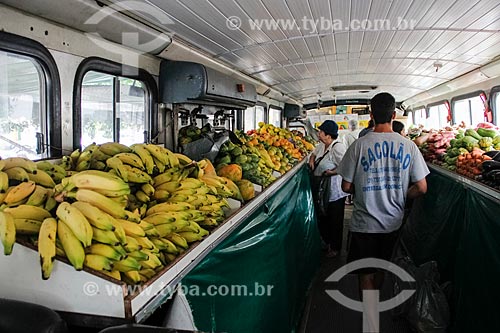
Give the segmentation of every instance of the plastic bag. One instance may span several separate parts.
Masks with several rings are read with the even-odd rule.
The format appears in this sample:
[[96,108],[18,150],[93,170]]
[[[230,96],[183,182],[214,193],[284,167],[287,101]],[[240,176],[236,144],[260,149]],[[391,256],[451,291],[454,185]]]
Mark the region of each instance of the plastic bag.
[[326,216],[327,214],[331,188],[331,177],[327,176],[311,176],[311,187],[313,198],[314,204],[318,215],[322,216]]
[[[392,314],[405,317],[416,332],[423,333],[431,333],[445,332],[450,323],[450,312],[448,302],[445,294],[438,284],[439,276],[436,261],[431,261],[427,262],[418,267],[413,262],[409,256],[403,254],[401,250],[393,257],[393,262],[410,274],[415,280],[414,286],[416,290],[413,296],[406,302],[394,309]],[[396,298],[402,290],[410,288],[407,286],[403,286],[401,280],[394,278],[393,287],[393,294]]]

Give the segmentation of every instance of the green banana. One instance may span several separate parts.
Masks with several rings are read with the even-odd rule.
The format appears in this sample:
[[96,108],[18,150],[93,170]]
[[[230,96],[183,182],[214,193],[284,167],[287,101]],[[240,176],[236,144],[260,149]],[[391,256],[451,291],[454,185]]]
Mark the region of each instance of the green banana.
[[39,206],[43,206],[50,194],[49,189],[39,185],[36,185],[34,190],[33,193],[29,196],[27,202],[26,200],[26,205]]
[[77,270],[82,270],[85,257],[85,253],[84,248],[82,244],[67,225],[62,221],[58,221],[57,235],[59,240],[60,240],[64,251],[68,259],[73,266]]
[[9,213],[0,211],[0,239],[3,245],[4,249],[4,255],[11,255],[16,239],[16,229],[15,222],[13,216]]
[[55,218],[50,217],[45,219],[42,223],[40,229],[38,237],[38,250],[40,258],[42,273],[42,279],[46,280],[50,277],[53,267],[53,262],[55,258],[56,254],[56,246],[57,222]]
[[119,177],[123,179],[126,182],[128,182],[128,172],[120,158],[112,157],[106,160],[106,165],[109,169],[113,169]]
[[128,253],[128,257],[129,256],[139,261],[146,260],[150,259],[149,258],[149,255],[144,252],[140,250],[136,250],[138,251],[133,251]]
[[124,273],[132,271],[137,271],[141,269],[142,267],[139,262],[135,259],[129,256],[125,259],[123,259],[114,263],[114,269]]
[[92,227],[93,233],[93,239],[101,243],[115,246],[120,244],[120,242],[118,238],[113,231],[99,229],[94,227]]

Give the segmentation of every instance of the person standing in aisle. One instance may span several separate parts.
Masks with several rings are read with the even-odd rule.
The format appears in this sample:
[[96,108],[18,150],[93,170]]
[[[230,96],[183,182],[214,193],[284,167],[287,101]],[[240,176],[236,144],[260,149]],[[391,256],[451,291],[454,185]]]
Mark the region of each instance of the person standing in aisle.
[[325,215],[321,215],[318,208],[316,209],[321,237],[327,246],[327,257],[337,257],[341,250],[342,246],[344,218],[344,211],[345,199],[348,194],[342,191],[341,186],[341,179],[337,172],[337,168],[345,154],[346,148],[344,144],[337,140],[338,136],[338,126],[335,121],[327,120],[318,127],[320,144],[316,148],[311,155],[309,161],[309,166],[313,171],[313,175],[317,177],[326,176],[330,178],[330,190],[329,201]]
[[406,137],[405,132],[405,126],[402,122],[395,120],[393,120],[392,123],[392,129],[394,132]]
[[358,137],[359,138],[363,137],[365,135],[373,130],[374,124],[373,119],[370,119],[367,127],[362,129],[359,134]]
[[[426,193],[427,189],[426,177],[429,171],[421,154],[416,145],[410,140],[392,131],[391,123],[395,116],[395,99],[391,94],[384,92],[373,97],[371,101],[371,115],[375,125],[373,130],[357,140],[349,147],[337,170],[342,179],[342,188],[345,192],[354,193],[354,202],[353,211],[350,227],[350,240],[347,261],[350,262],[366,258],[390,259],[398,234],[398,230],[402,223],[406,201]],[[358,271],[360,294],[365,290],[381,289],[383,281],[383,271],[367,268]]]

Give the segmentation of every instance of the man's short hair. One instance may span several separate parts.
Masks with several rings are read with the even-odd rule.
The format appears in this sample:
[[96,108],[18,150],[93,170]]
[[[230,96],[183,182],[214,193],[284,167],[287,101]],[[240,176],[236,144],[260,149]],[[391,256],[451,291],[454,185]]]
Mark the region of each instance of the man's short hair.
[[372,98],[370,103],[372,115],[374,120],[376,124],[380,124],[387,123],[391,122],[396,107],[395,98],[390,94],[386,92],[383,92],[376,95]]
[[392,130],[397,133],[401,133],[404,129],[405,126],[404,125],[402,122],[395,120],[392,123]]

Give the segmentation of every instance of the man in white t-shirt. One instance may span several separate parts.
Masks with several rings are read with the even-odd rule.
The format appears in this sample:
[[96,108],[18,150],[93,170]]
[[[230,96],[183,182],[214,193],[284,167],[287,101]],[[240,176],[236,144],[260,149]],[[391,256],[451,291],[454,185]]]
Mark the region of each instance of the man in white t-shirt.
[[[406,200],[425,194],[427,190],[426,176],[429,172],[424,160],[416,145],[410,140],[392,131],[391,123],[395,116],[395,101],[393,96],[387,93],[379,93],[371,99],[371,115],[375,125],[373,130],[357,140],[349,147],[337,170],[342,177],[342,189],[346,192],[354,194],[354,203],[350,229],[351,240],[348,255],[348,262],[366,258],[376,258],[389,260],[398,235],[398,231],[402,223]],[[360,293],[366,289],[380,289],[383,282],[383,272],[368,269],[358,270],[359,276]]]

